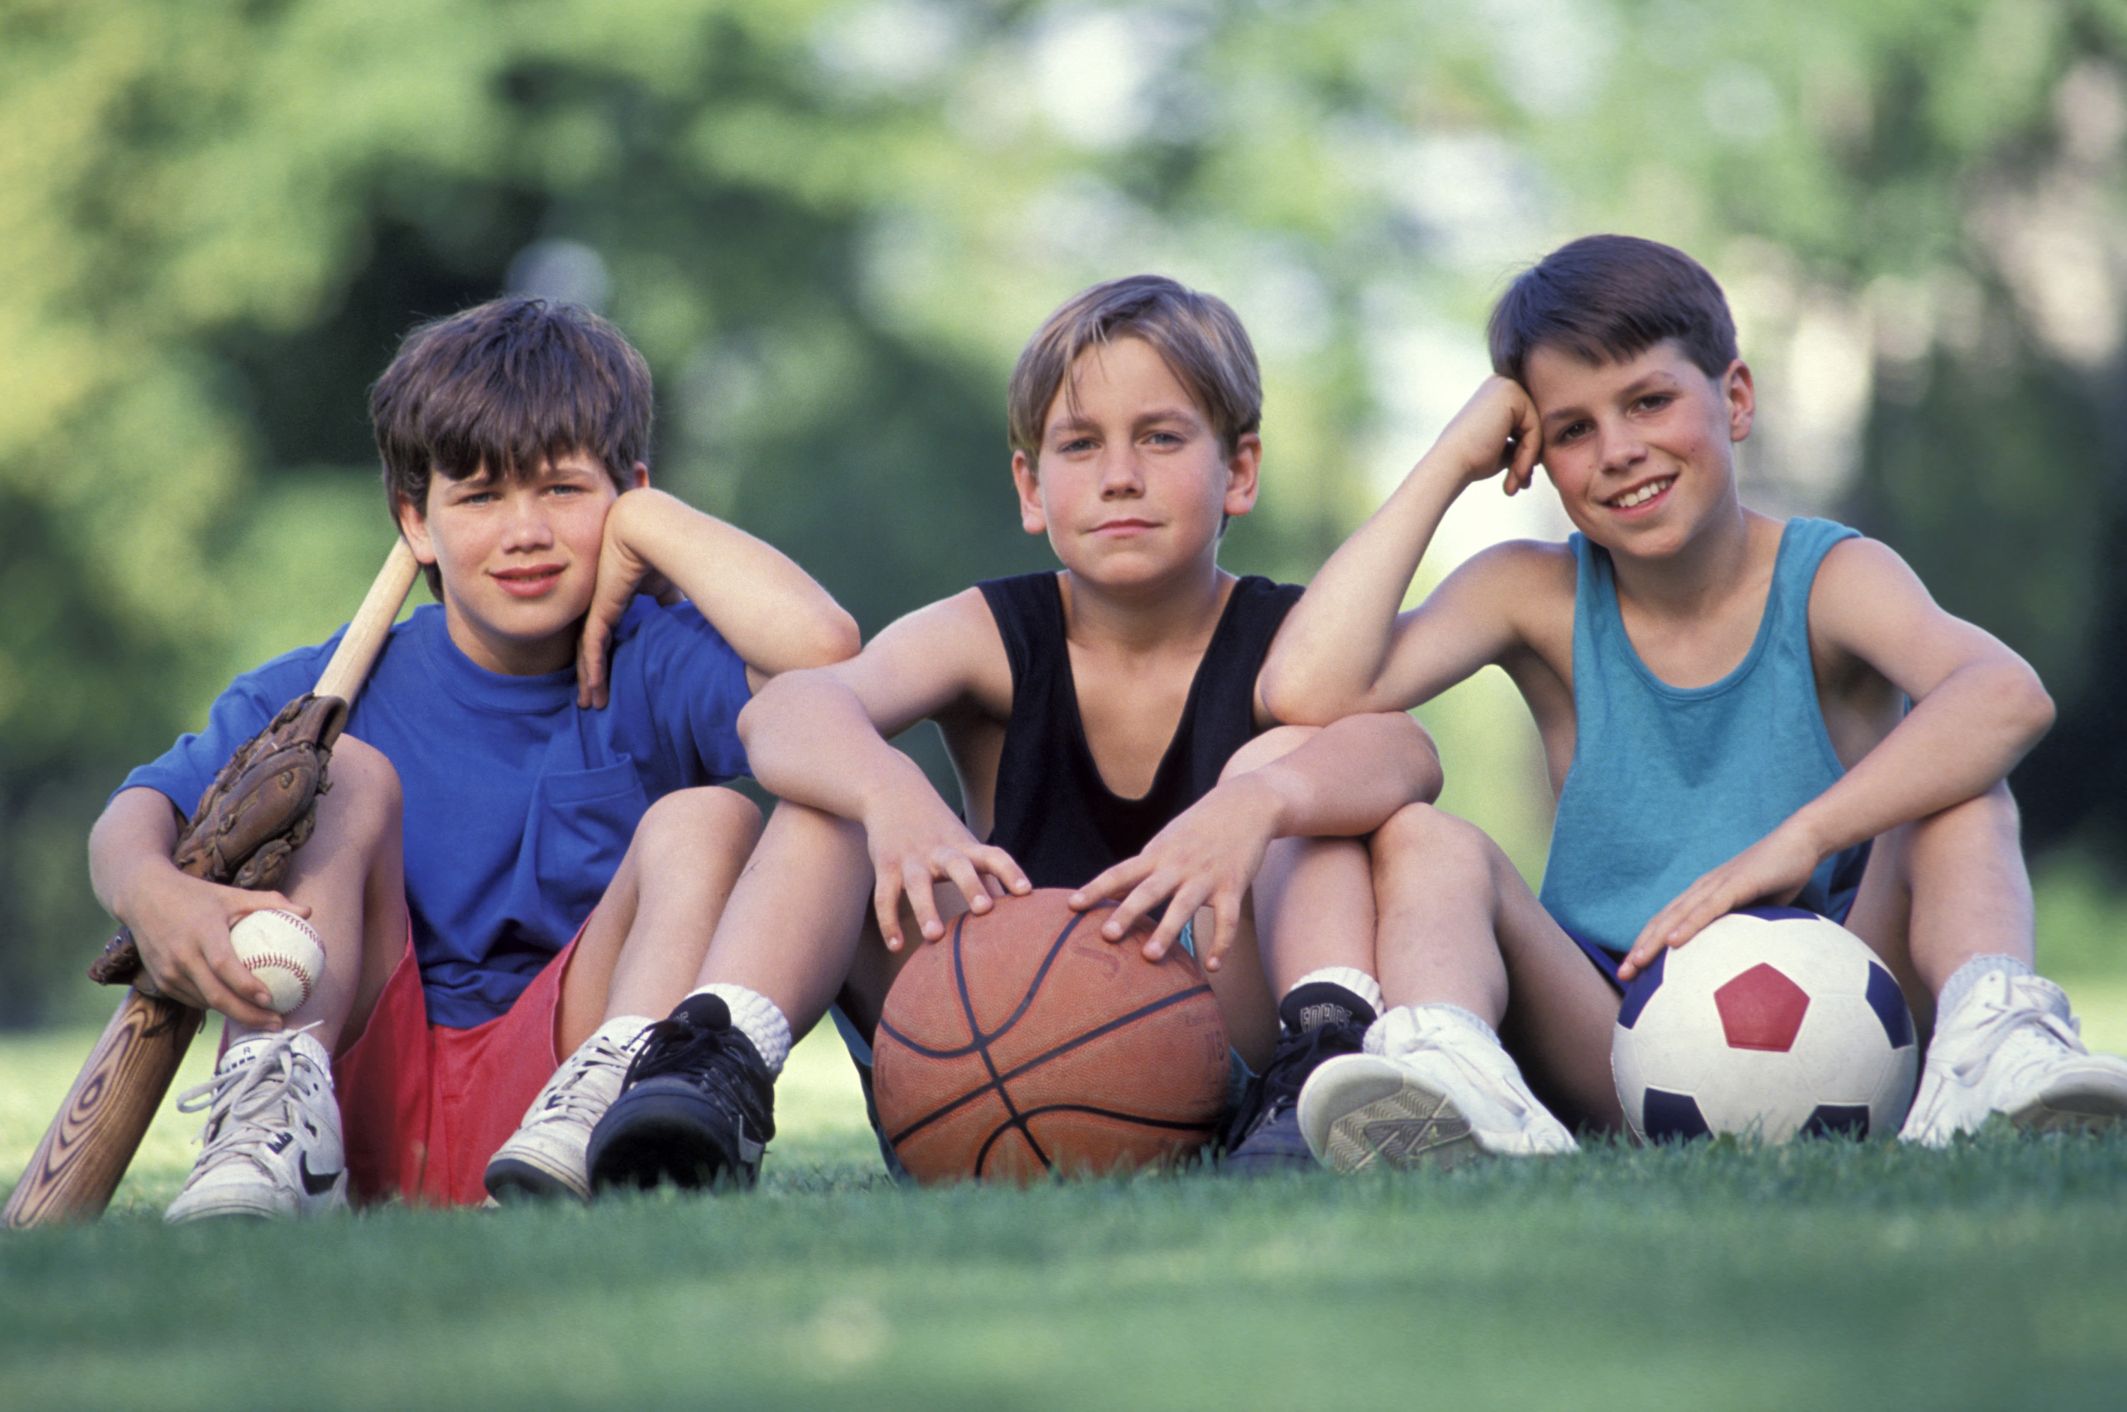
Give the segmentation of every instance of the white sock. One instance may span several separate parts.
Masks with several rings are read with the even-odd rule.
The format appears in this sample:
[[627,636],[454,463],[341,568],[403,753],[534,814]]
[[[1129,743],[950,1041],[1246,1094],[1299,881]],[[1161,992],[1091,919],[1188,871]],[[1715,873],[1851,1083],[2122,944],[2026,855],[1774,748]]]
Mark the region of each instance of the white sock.
[[792,1044],[792,1033],[788,1020],[776,1005],[763,995],[745,986],[720,982],[703,986],[691,993],[714,995],[724,1001],[731,1015],[733,1025],[752,1043],[772,1077],[780,1073]]
[[1377,1017],[1384,1009],[1384,998],[1381,988],[1375,978],[1358,969],[1344,966],[1329,966],[1315,969],[1299,978],[1285,994],[1289,996],[1292,992],[1310,984],[1321,983],[1333,984],[1343,988],[1365,1003]]
[[1984,954],[1971,958],[1960,966],[1945,983],[1937,999],[1938,1025],[1955,1011],[1981,979],[1996,971],[2005,972],[2013,979],[2037,974],[2031,966],[2015,957],[2004,954]]

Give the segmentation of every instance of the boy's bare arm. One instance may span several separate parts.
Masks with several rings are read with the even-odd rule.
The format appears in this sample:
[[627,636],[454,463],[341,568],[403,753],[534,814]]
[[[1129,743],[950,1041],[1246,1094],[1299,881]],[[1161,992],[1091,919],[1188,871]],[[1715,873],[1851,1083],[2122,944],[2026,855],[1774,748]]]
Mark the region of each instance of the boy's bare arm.
[[933,882],[952,882],[976,912],[989,911],[991,898],[985,875],[1016,894],[1031,890],[1025,874],[1004,850],[979,843],[915,764],[887,739],[922,720],[958,709],[1009,710],[1011,671],[991,615],[979,591],[971,590],[903,618],[883,631],[855,658],[828,668],[792,672],[771,682],[742,711],[738,724],[756,780],[780,797],[862,823],[875,870],[874,904],[882,935],[891,950],[903,945],[899,908],[905,896],[925,939],[939,939],[945,930],[932,895]]
[[854,619],[794,561],[763,541],[662,491],[645,487],[620,495],[606,516],[596,592],[581,637],[578,668],[580,704],[602,707],[606,702],[605,653],[612,630],[645,580],[660,575],[695,604],[746,664],[749,684],[755,690],[776,673],[846,660],[861,643]]
[[92,828],[89,843],[91,886],[101,905],[132,932],[148,977],[163,995],[197,1009],[211,1009],[254,1028],[279,1029],[280,1017],[269,1009],[271,994],[236,956],[228,941],[229,927],[254,910],[283,909],[306,917],[310,910],[281,893],[221,886],[182,873],[171,860],[180,827],[170,801],[157,790],[136,787],[116,794]]
[[1765,899],[1785,901],[1798,892],[1825,857],[1908,823],[1976,797],[2000,783],[2051,726],[2054,705],[2035,672],[2021,657],[1982,629],[1940,610],[1912,570],[1888,547],[1870,540],[1848,540],[1832,549],[1820,569],[1809,603],[1812,642],[1867,664],[1913,701],[1901,722],[1834,784],[1757,844],[1701,878],[1648,923],[1619,969],[1628,979],[1663,947],[1681,944],[1725,912]]
[[1298,748],[1255,769],[1229,777],[1162,829],[1141,853],[1106,870],[1073,895],[1071,905],[1084,909],[1105,898],[1122,898],[1101,929],[1108,940],[1119,940],[1139,918],[1166,901],[1165,915],[1142,949],[1150,959],[1161,957],[1200,907],[1212,908],[1213,935],[1197,938],[1197,955],[1208,969],[1216,969],[1238,926],[1242,901],[1273,839],[1285,837],[1355,837],[1372,832],[1403,806],[1436,798],[1443,778],[1429,735],[1407,713],[1391,712],[1349,716],[1317,731]]
[[1541,449],[1535,408],[1518,384],[1495,376],[1485,382],[1377,512],[1331,556],[1281,629],[1263,671],[1263,694],[1272,714],[1282,720],[1321,724],[1355,712],[1403,709],[1430,698],[1505,653],[1512,644],[1511,602],[1482,591],[1429,598],[1427,604],[1399,617],[1398,609],[1444,514],[1466,487],[1505,471],[1504,488],[1511,495],[1530,484]]

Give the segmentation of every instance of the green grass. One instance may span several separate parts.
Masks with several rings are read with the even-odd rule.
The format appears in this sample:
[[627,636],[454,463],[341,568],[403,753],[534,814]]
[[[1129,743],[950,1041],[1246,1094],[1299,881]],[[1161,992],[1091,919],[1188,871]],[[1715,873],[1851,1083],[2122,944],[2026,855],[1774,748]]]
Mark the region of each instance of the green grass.
[[[93,1227],[0,1236],[0,1407],[23,1408],[842,1406],[997,1407],[1330,1405],[1686,1408],[2118,1406],[2127,1376],[2127,1138],[2026,1141],[1995,1133],[1946,1153],[1825,1142],[1764,1151],[1726,1143],[1656,1151],[1604,1145],[1565,1162],[1492,1164],[1443,1175],[1346,1180],[1327,1173],[1248,1186],[1196,1176],[997,1189],[899,1190],[881,1177],[846,1064],[830,1036],[802,1045],[778,1096],[781,1131],[760,1193],[705,1199],[647,1198],[569,1209],[436,1213],[393,1208],[305,1225],[162,1227],[158,1212],[187,1167],[190,1119],[158,1122],[111,1216]],[[0,1040],[0,1165],[17,1173],[91,1036],[73,1032]],[[2094,1041],[2120,1048],[2127,1010],[2078,987]]]

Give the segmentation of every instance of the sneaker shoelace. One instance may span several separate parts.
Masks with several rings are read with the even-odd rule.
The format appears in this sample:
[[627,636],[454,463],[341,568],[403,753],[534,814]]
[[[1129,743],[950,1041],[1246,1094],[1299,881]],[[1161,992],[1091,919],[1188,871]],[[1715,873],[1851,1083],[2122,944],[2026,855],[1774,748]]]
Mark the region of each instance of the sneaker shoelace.
[[1960,1056],[1951,1061],[1951,1072],[1962,1084],[1970,1084],[1977,1074],[1998,1058],[2008,1059],[2015,1074],[2063,1050],[2070,1054],[2086,1052],[2079,1033],[2079,1026],[2036,1004],[2018,1003],[2012,991],[2006,1002],[1986,1002],[1985,1013],[1959,1036]]
[[571,1118],[586,1124],[595,1124],[609,1106],[610,1096],[590,1093],[588,1081],[596,1071],[605,1070],[618,1075],[626,1071],[630,1061],[628,1048],[600,1035],[591,1041],[588,1051],[569,1064],[549,1094],[542,1110],[542,1117]]
[[774,1136],[771,1103],[772,1088],[765,1066],[745,1036],[733,1026],[697,1026],[681,1015],[654,1022],[646,1031],[623,1079],[624,1090],[644,1080],[668,1074],[688,1079],[714,1103],[749,1126],[763,1142]]
[[179,1094],[176,1109],[186,1114],[206,1110],[209,1115],[196,1141],[203,1145],[218,1143],[223,1154],[253,1156],[255,1151],[266,1151],[285,1121],[283,1116],[297,1078],[297,1063],[309,1068],[311,1060],[293,1047],[294,1038],[315,1028],[314,1024],[272,1035],[243,1066],[214,1074],[210,1079]]
[[1221,1137],[1221,1149],[1232,1151],[1263,1125],[1296,1106],[1300,1090],[1308,1076],[1327,1058],[1362,1053],[1366,1026],[1355,1022],[1340,1023],[1331,1021],[1297,1033],[1288,1030],[1282,1034],[1264,1071],[1251,1077],[1233,1117]]

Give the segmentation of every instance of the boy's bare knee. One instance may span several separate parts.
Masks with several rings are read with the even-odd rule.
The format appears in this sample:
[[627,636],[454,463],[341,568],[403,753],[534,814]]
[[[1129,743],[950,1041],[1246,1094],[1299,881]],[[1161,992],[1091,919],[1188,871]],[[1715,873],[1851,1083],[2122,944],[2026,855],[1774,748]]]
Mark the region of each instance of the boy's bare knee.
[[753,802],[737,792],[717,785],[674,791],[651,804],[636,828],[636,849],[674,852],[697,858],[708,852],[750,852],[762,831],[762,813]]
[[1902,846],[1917,855],[1944,848],[1962,849],[1973,847],[2017,847],[2020,834],[2020,812],[2005,780],[1978,796],[1908,824],[1895,832],[1903,835]]
[[1479,827],[1428,804],[1416,803],[1399,808],[1368,840],[1376,877],[1415,874],[1430,878],[1465,877],[1472,881],[1489,878],[1505,855]]
[[343,735],[334,745],[326,774],[332,788],[321,802],[340,829],[370,835],[396,834],[404,810],[401,782],[391,761],[380,751],[357,738]]
[[1221,771],[1222,780],[1259,768],[1296,750],[1319,732],[1319,726],[1276,726],[1251,739],[1233,754]]

